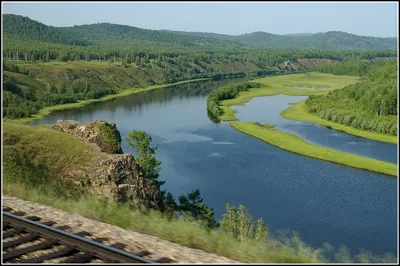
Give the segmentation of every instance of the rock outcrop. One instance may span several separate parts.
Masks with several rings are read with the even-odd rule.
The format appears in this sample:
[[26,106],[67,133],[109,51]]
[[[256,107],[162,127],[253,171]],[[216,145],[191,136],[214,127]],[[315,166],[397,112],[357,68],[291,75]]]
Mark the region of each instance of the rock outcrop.
[[89,123],[81,123],[77,121],[73,120],[58,120],[55,125],[49,125],[54,128],[61,131],[66,132],[87,142],[91,143],[95,143],[101,150],[103,152],[111,154],[121,154],[123,153],[122,149],[120,145],[121,139],[120,133],[117,129],[115,123],[109,123],[105,121],[101,120],[96,120]]
[[115,124],[100,120],[96,120],[89,123],[82,123],[72,120],[58,120],[55,125],[47,125],[53,128],[65,132],[92,144],[97,151],[99,151],[97,156],[93,157],[88,164],[76,166],[72,169],[66,166],[62,174],[62,178],[85,187],[91,192],[109,200],[126,202],[127,201],[137,206],[144,203],[149,203],[154,206],[161,206],[162,200],[162,194],[159,188],[156,187],[151,180],[145,177],[140,167],[136,162],[131,154],[122,154],[122,150],[119,144],[111,143],[109,137],[103,136],[113,132],[115,138],[121,138]]

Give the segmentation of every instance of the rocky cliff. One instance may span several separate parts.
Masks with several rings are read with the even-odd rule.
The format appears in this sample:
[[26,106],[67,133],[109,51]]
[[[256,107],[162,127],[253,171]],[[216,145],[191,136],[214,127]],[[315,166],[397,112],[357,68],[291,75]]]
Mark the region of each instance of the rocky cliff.
[[105,121],[100,120],[96,120],[89,123],[81,123],[77,121],[71,120],[58,120],[55,125],[49,125],[53,128],[70,134],[83,140],[90,143],[95,143],[100,149],[103,152],[111,154],[122,154],[123,152],[120,145],[121,140],[121,136],[114,123],[109,123]]
[[140,167],[136,162],[131,154],[123,154],[120,144],[121,140],[121,136],[115,124],[100,120],[96,120],[89,123],[82,123],[72,120],[58,120],[55,125],[46,125],[52,128],[74,136],[84,141],[92,144],[93,148],[99,151],[98,156],[93,157],[89,163],[71,168],[66,167],[62,174],[63,178],[85,187],[90,191],[104,198],[114,201],[128,201],[137,206],[142,203],[148,202],[154,206],[160,206],[162,202],[162,195],[159,189],[153,184],[151,180],[145,177]]

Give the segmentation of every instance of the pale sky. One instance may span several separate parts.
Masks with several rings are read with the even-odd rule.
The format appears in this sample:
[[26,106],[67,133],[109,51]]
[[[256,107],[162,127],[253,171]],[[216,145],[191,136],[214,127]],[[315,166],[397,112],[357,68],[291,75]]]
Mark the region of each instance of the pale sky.
[[106,22],[156,30],[164,29],[186,31],[213,32],[234,35],[262,31],[277,34],[302,33],[311,33],[333,31],[341,31],[364,36],[387,37],[397,37],[398,16],[397,11],[397,2],[242,2],[13,2],[2,2],[2,12],[23,15],[47,25],[58,26],[68,26]]

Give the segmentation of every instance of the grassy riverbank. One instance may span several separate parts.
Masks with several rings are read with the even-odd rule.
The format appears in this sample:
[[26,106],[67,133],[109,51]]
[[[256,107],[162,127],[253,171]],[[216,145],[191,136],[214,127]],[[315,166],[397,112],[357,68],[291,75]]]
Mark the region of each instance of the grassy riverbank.
[[397,165],[369,158],[337,151],[312,144],[293,134],[276,130],[271,125],[263,126],[254,122],[245,122],[233,121],[229,124],[240,132],[253,136],[279,148],[310,157],[349,166],[356,168],[384,174],[392,176],[397,176]]
[[[327,74],[313,73],[304,73],[302,74],[294,74],[263,78],[250,81],[251,82],[257,82],[263,84],[263,87],[251,89],[247,91],[241,92],[239,94],[236,98],[222,101],[220,102],[221,108],[224,112],[224,114],[218,118],[224,121],[233,121],[237,120],[235,116],[236,111],[228,107],[233,106],[237,106],[242,105],[255,97],[272,96],[282,94],[293,96],[304,96],[317,95],[326,93],[330,90],[336,89],[354,83],[358,80],[358,77],[346,76],[336,76]],[[299,89],[295,87],[310,88],[308,89]],[[311,89],[313,86],[315,89]]]
[[[258,79],[253,81],[266,85],[264,87],[251,89],[240,93],[236,98],[222,101],[220,102],[223,113],[218,119],[225,121],[234,121],[238,119],[235,116],[237,111],[229,107],[243,105],[254,97],[271,96],[282,94],[294,96],[306,96],[326,93],[330,90],[337,89],[357,81],[358,77],[344,76],[338,76],[314,73],[306,73],[304,74],[297,74]],[[251,122],[232,122],[229,124],[239,131],[258,138],[282,149],[315,158],[370,171],[381,173],[393,176],[397,176],[397,165],[369,158],[337,151],[312,144],[293,134],[282,132],[270,127],[263,127]],[[285,118],[310,122],[331,127],[336,130],[362,137],[394,143],[397,143],[397,138],[393,136],[362,130],[356,129],[343,125],[324,120],[315,115],[308,113],[304,107],[304,101],[292,106],[280,114]],[[315,86],[315,90],[292,88],[296,86],[310,88]]]
[[116,94],[108,95],[98,99],[80,100],[76,103],[63,104],[46,107],[37,111],[39,112],[30,116],[32,117],[17,119],[10,119],[4,118],[4,121],[9,122],[13,122],[26,124],[36,120],[42,119],[45,116],[49,114],[53,111],[70,109],[82,107],[89,104],[97,102],[102,102],[117,98],[122,97],[141,92],[146,91],[164,88],[170,86],[188,83],[202,81],[206,80],[210,80],[212,78],[199,78],[201,79],[196,79],[178,82],[170,84],[156,85],[150,86],[143,88],[134,88],[123,90]]
[[295,120],[309,122],[322,125],[333,129],[339,131],[349,134],[379,141],[392,143],[397,145],[397,136],[396,136],[358,129],[352,127],[337,123],[324,119],[320,118],[318,115],[308,112],[305,105],[305,101],[301,101],[303,102],[296,103],[285,110],[280,115],[285,118]]

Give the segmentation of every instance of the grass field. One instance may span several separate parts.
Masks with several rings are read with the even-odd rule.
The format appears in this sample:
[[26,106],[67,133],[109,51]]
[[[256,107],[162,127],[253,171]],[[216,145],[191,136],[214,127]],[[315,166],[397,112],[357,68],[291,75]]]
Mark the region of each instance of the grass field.
[[[224,121],[234,121],[238,119],[235,116],[237,111],[228,107],[235,105],[243,105],[254,97],[271,96],[281,94],[296,96],[305,96],[325,93],[330,90],[341,88],[357,81],[359,77],[343,76],[337,76],[325,74],[313,73],[288,75],[257,79],[252,81],[265,84],[265,87],[252,89],[239,93],[238,97],[220,102],[224,114],[218,118]],[[286,150],[311,157],[357,168],[389,175],[393,176],[397,176],[397,165],[369,158],[337,151],[312,144],[292,134],[276,130],[270,126],[262,127],[254,123],[246,122],[232,122],[229,124],[239,131],[256,137],[273,145]],[[310,122],[330,127],[336,130],[350,134],[376,140],[397,143],[397,137],[363,130],[357,129],[322,119],[315,115],[308,113],[304,105],[304,101],[291,106],[290,108],[282,112],[281,116],[285,118]],[[301,89],[293,88],[294,86],[311,88],[316,86],[316,90],[308,89]]]

